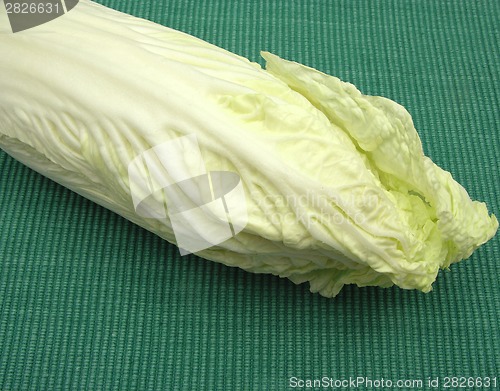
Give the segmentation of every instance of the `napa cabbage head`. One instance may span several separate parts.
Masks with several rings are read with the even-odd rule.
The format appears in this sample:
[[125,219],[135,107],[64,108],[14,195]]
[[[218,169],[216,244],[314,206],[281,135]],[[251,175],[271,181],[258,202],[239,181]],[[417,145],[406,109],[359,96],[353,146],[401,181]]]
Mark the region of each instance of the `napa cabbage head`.
[[[482,202],[471,200],[465,189],[427,157],[408,111],[387,98],[363,95],[353,84],[263,51],[266,69],[241,57],[189,35],[109,9],[87,0],[83,0],[63,17],[17,34],[9,34],[7,16],[0,13],[0,147],[28,166],[173,243],[177,243],[171,220],[141,217],[134,206],[128,168],[137,157],[171,139],[195,135],[206,171],[236,173],[245,195],[246,225],[232,238],[196,253],[202,257],[257,273],[271,273],[299,283],[308,282],[312,291],[332,298],[346,284],[392,286],[429,292],[439,270],[470,256],[475,249],[495,235],[499,223]],[[144,177],[173,174],[158,162]],[[163,193],[157,192],[155,202],[172,210]],[[180,157],[173,163],[184,164],[186,173],[196,176]]]

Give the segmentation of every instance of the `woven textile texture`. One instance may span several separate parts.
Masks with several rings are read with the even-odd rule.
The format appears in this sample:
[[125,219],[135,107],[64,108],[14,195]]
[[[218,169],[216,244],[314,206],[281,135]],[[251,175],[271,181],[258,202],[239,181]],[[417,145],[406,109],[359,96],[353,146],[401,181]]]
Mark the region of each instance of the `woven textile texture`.
[[[190,256],[180,257],[177,249],[148,232],[39,175],[0,151],[0,390],[291,390],[295,379],[366,377],[370,380],[422,379],[422,389],[430,389],[428,379],[437,379],[443,389],[446,376],[494,377],[500,375],[499,284],[500,241],[498,235],[469,259],[441,272],[431,294],[397,289],[347,287],[333,300],[309,293],[308,287],[267,275],[257,275]],[[346,1],[336,0],[146,0],[100,0],[103,4],[189,33],[263,64],[258,51],[267,50],[352,82],[365,94],[386,96],[404,105],[412,115],[427,154],[467,189],[472,198],[485,201],[492,212],[500,216],[500,75],[500,8],[497,0]]]

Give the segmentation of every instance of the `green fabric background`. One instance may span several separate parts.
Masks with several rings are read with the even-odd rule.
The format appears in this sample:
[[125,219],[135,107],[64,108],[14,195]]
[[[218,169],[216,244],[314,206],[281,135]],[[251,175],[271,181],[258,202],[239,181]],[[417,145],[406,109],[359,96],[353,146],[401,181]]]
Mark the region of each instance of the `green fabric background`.
[[[0,152],[0,390],[289,390],[289,377],[307,378],[365,376],[375,379],[425,379],[438,376],[498,376],[500,364],[499,312],[500,308],[499,277],[500,242],[497,236],[465,262],[451,266],[451,272],[441,272],[431,294],[393,289],[347,287],[333,300],[309,293],[306,285],[299,286],[273,276],[255,275],[190,256],[180,258],[177,249],[150,233],[46,179]],[[364,93],[386,96],[404,105],[412,114],[427,154],[463,184],[473,198],[487,202],[489,209],[499,217],[500,85],[500,8],[497,0],[430,1],[222,0],[100,1],[105,5],[185,31],[258,62],[262,48],[353,82]]]

